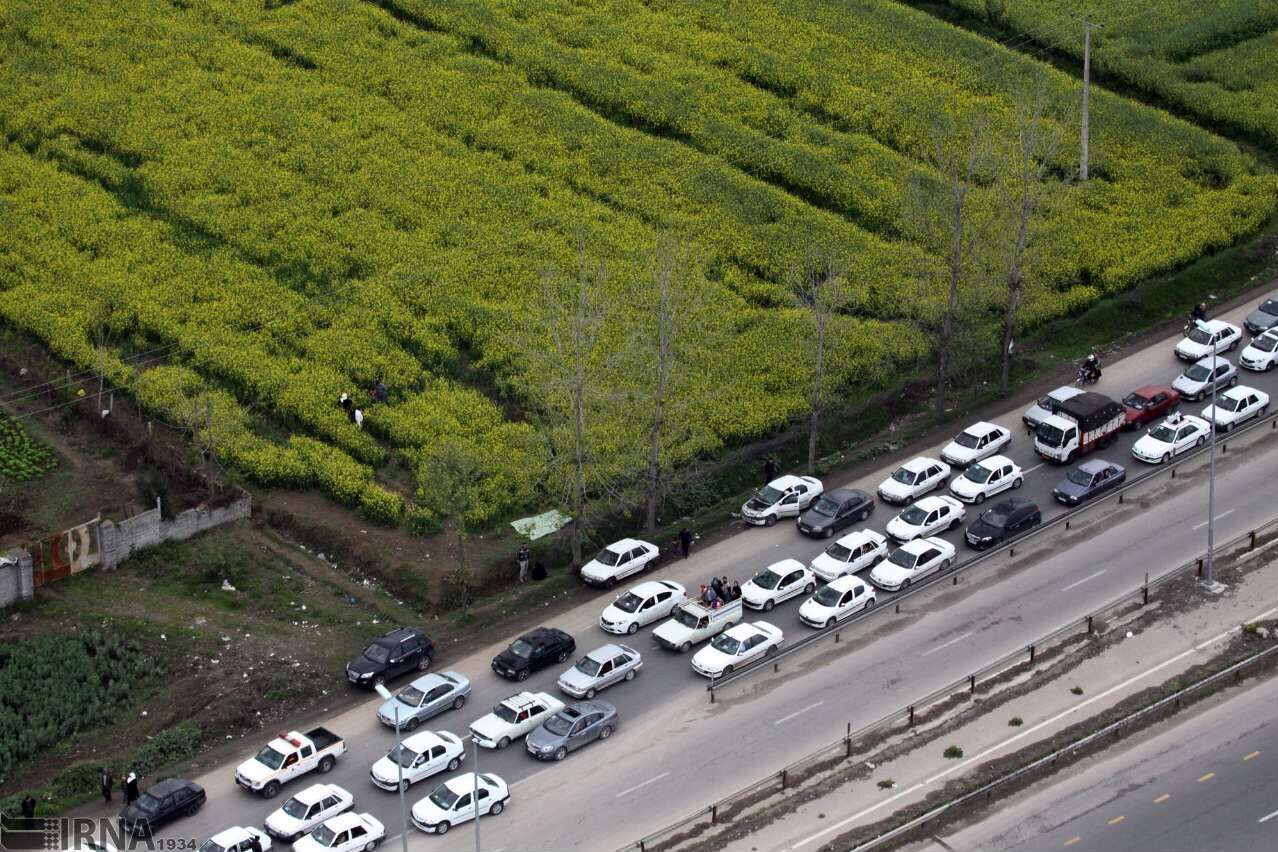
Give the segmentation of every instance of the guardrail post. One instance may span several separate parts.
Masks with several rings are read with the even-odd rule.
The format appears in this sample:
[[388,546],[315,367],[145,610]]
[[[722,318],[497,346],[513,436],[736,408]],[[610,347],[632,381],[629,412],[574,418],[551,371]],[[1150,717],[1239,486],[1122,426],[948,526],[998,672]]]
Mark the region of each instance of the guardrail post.
[[1257,536],[1255,531],[1249,532],[1250,540],[1249,550],[1254,550],[1256,546],[1256,540]]
[[640,852],[646,852],[646,849],[644,841],[642,839],[638,841],[638,845]]
[[1035,659],[1035,648],[1034,644],[1029,646],[1030,662],[1032,663]]
[[715,691],[712,684],[709,690],[710,696],[710,702],[711,704],[715,703]]
[[710,820],[712,825],[716,824],[717,820],[717,804],[715,804],[710,806]]
[[895,603],[895,614],[899,614],[900,612],[900,606],[898,602],[896,605]]
[[1120,493],[1119,492],[1118,499],[1118,505],[1122,505],[1124,501],[1124,494]]
[[845,757],[850,758],[852,751],[851,728],[851,723],[847,721],[847,731],[845,735],[846,752]]
[[1201,578],[1203,574],[1203,559],[1199,558],[1197,561],[1197,566],[1196,573],[1198,578]]
[[1015,555],[1015,549],[1016,548],[1013,547],[1009,548],[1009,558],[1013,558]]
[[908,726],[912,727],[914,725],[915,717],[915,707],[911,704],[908,709]]
[[953,586],[957,586],[958,579],[958,575],[956,573],[952,578],[952,584]]
[[779,663],[775,662],[774,661],[773,666],[774,673],[778,673],[779,671]]
[[1172,467],[1170,473],[1170,478],[1175,479],[1177,470],[1175,467]]
[[1145,573],[1145,581],[1142,589],[1143,605],[1148,605],[1149,601],[1149,585],[1148,587],[1149,577],[1148,572]]
[[1227,442],[1224,442],[1220,444],[1222,453],[1223,454],[1227,453],[1227,446],[1228,448]]
[[1089,615],[1086,620],[1087,628],[1087,633],[1090,635],[1093,631],[1093,616]]
[[835,631],[834,636],[834,642],[837,644],[840,640],[840,635],[839,631]]
[[969,675],[969,689],[970,693],[974,694],[975,690],[976,682],[976,674]]
[[788,770],[784,769],[780,772],[781,787],[783,790],[787,789],[788,783]]

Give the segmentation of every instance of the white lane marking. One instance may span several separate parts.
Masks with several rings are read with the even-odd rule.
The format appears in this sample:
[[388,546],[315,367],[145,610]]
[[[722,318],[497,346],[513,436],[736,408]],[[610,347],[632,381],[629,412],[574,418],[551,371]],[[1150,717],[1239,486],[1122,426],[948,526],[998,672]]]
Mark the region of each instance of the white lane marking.
[[381,842],[388,847],[393,844],[397,841],[403,836],[403,832]]
[[857,820],[903,797],[911,794],[925,786],[920,783],[887,798],[859,812],[808,837],[794,843],[791,848],[796,849],[813,841],[827,834],[840,829],[844,826]]
[[670,775],[670,772],[667,771],[619,793],[614,798],[620,798],[625,796],[651,784],[661,780]]
[[550,767],[548,767],[509,784],[508,787],[513,788],[537,777],[551,770]]
[[1107,569],[1102,569],[1094,573],[1071,584],[1061,589],[1062,593],[1068,591],[1092,579],[1094,579],[1102,575],[1107,572]]
[[1027,476],[1029,474],[1043,467],[1047,463],[1043,462],[1033,467],[1023,471],[1023,475]]
[[925,657],[949,647],[973,635],[976,631],[970,631],[920,654]]
[[[1214,520],[1217,521],[1226,516],[1233,513],[1235,509],[1229,509],[1215,516]],[[1195,531],[1207,526],[1208,522],[1204,521],[1190,528]]]
[[780,725],[812,709],[814,709],[824,704],[824,701],[822,700],[780,718],[774,721],[774,725]]
[[1273,817],[1278,817],[1278,811],[1274,811],[1258,820],[1258,824],[1264,823],[1269,820],[1275,818]]

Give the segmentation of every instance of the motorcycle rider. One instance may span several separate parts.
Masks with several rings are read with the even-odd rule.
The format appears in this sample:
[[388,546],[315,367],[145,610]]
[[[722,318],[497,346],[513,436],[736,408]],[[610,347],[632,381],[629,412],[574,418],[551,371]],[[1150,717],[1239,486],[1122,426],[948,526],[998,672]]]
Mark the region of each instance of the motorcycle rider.
[[1191,310],[1190,321],[1190,326],[1193,327],[1197,322],[1204,321],[1207,317],[1206,303],[1199,303]]
[[1091,353],[1080,369],[1081,376],[1086,382],[1091,383],[1098,381],[1101,377],[1102,373],[1100,360],[1095,353]]

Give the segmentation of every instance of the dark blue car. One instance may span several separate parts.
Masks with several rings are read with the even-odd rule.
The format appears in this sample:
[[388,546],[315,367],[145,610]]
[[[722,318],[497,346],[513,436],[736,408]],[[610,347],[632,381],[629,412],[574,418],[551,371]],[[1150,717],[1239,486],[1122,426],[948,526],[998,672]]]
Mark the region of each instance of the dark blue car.
[[1053,495],[1058,501],[1067,505],[1076,505],[1118,486],[1125,482],[1126,472],[1123,466],[1101,459],[1091,459],[1072,469],[1065,479],[1056,485]]

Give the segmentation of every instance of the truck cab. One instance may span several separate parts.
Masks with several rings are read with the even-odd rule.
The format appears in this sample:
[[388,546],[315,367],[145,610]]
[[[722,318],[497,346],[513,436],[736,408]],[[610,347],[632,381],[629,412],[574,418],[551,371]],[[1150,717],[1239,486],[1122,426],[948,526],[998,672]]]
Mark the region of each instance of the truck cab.
[[1035,431],[1035,450],[1038,455],[1051,462],[1068,463],[1078,456],[1109,444],[1126,424],[1126,410],[1121,404],[1101,394],[1085,392],[1059,403],[1056,412],[1044,418]]
[[304,734],[297,731],[281,732],[253,757],[238,766],[235,775],[236,783],[243,788],[269,798],[275,796],[281,785],[315,769],[326,772],[332,769],[338,757],[345,751],[345,742],[322,726]]

